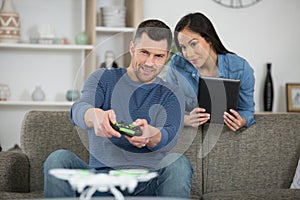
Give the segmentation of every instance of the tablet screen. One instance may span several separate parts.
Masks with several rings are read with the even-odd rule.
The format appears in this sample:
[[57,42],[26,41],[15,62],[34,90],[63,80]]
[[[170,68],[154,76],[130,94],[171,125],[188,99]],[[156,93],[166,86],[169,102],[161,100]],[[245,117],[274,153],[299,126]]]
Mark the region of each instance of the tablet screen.
[[206,108],[206,113],[210,113],[211,119],[207,122],[214,123],[224,123],[223,115],[225,111],[229,112],[229,109],[237,110],[240,84],[240,80],[220,78],[204,77],[200,77],[199,81],[198,94],[198,103],[200,108]]

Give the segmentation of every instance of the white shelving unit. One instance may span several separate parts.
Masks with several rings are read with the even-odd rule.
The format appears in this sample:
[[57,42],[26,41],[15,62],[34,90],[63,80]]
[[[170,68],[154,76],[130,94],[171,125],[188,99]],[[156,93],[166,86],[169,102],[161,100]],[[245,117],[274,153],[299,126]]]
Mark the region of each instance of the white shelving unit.
[[[4,150],[11,148],[15,144],[19,144],[19,135],[24,114],[30,110],[35,109],[58,110],[69,110],[73,103],[65,100],[65,94],[68,89],[80,89],[85,79],[98,67],[97,60],[97,51],[101,52],[105,52],[105,46],[98,46],[99,42],[107,37],[113,37],[117,35],[119,38],[117,43],[112,43],[108,46],[113,50],[117,50],[123,48],[124,36],[131,35],[135,29],[136,21],[140,21],[143,13],[143,0],[124,0],[127,7],[127,27],[98,27],[96,22],[98,5],[99,0],[66,0],[62,1],[58,0],[27,0],[25,1],[14,1],[16,10],[19,12],[21,21],[21,40],[24,42],[16,43],[0,43],[0,83],[8,84],[12,93],[10,100],[6,101],[0,101],[0,142]],[[29,39],[27,34],[30,27],[48,24],[54,25],[59,37],[68,39],[68,44],[32,44],[28,43]],[[41,102],[37,102],[31,101],[31,93],[37,83],[41,85],[46,95],[45,101]],[[84,30],[88,36],[89,40],[88,45],[76,45],[73,40],[78,32]],[[120,65],[123,65],[124,61],[120,59]]]
[[97,26],[96,29],[96,39],[97,43],[95,47],[96,54],[96,64],[99,68],[100,64],[105,61],[105,52],[109,50],[114,52],[115,56],[115,60],[119,67],[125,67],[129,64],[128,59],[129,61],[129,41],[130,41],[135,30],[135,28],[131,27],[109,27]]
[[0,101],[0,106],[22,106],[27,107],[25,106],[36,107],[42,106],[53,107],[71,107],[74,102],[64,101]]
[[128,63],[129,46],[128,46],[130,38],[134,32],[137,25],[144,18],[143,13],[144,8],[144,4],[143,0],[122,0],[117,2],[123,2],[126,7],[126,27],[111,27],[97,26],[97,12],[100,7],[112,5],[116,1],[106,0],[91,0],[86,2],[86,17],[90,19],[86,21],[86,29],[88,34],[91,39],[91,42],[94,46],[94,50],[85,50],[85,56],[90,55],[88,60],[86,60],[85,74],[85,78],[96,69],[97,69],[104,60],[105,51],[110,50],[114,51],[115,53],[116,62],[118,63],[119,67],[125,67]]
[[105,32],[112,33],[117,33],[122,32],[126,33],[124,32],[133,33],[135,30],[135,28],[131,27],[111,27],[97,26],[96,29],[97,32],[102,33],[100,32],[105,33]]
[[[61,101],[65,100],[65,94],[68,89],[73,89],[75,85],[82,85],[84,78],[84,68],[81,64],[85,58],[85,51],[92,51],[94,47],[92,40],[86,45],[79,45],[75,44],[75,38],[78,33],[84,30],[88,16],[85,11],[87,5],[86,2],[92,0],[64,0],[66,1],[55,0],[49,1],[45,0],[42,2],[38,0],[28,0],[24,1],[14,1],[15,10],[20,14],[21,41],[17,43],[0,43],[0,82],[9,85],[12,95],[10,99],[14,102],[21,101],[27,101],[31,100],[30,94],[36,85],[41,85],[46,95],[46,101],[51,103],[53,101]],[[41,44],[29,43],[30,37],[42,27],[52,27],[56,39],[66,39],[68,44]]]
[[53,44],[39,44],[21,43],[0,43],[0,48],[5,48],[10,49],[8,48],[23,49],[55,49],[60,50],[58,49],[67,50],[82,50],[93,49],[93,45],[75,45],[69,44],[65,45]]
[[[87,45],[79,45],[75,44],[75,36],[84,29],[86,17],[85,11],[85,1],[91,0],[66,0],[62,1],[58,0],[47,1],[33,0],[27,0],[25,1],[14,1],[15,9],[19,12],[21,21],[21,41],[17,43],[0,43],[0,82],[9,85],[12,94],[9,100],[5,101],[0,101],[0,143],[4,150],[11,148],[15,144],[19,144],[21,127],[24,116],[29,110],[69,110],[73,103],[66,100],[65,96],[68,89],[73,89],[75,80],[77,78],[77,83],[82,83],[84,70],[81,67],[85,55],[85,51],[92,51],[95,45],[91,42]],[[51,24],[55,29],[57,38],[66,38],[69,44],[35,44],[29,43],[29,29],[47,24]],[[31,101],[31,95],[36,85],[41,85],[46,97],[45,101]],[[0,0],[0,6],[3,2]]]

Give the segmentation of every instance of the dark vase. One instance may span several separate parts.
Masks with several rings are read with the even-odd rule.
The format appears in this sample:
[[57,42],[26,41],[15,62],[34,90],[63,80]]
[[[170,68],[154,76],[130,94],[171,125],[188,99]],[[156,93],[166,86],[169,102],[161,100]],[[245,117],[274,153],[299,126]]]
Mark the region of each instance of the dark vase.
[[264,90],[264,111],[272,111],[273,103],[273,99],[274,93],[273,88],[273,84],[271,72],[271,63],[267,63],[267,72],[265,81]]

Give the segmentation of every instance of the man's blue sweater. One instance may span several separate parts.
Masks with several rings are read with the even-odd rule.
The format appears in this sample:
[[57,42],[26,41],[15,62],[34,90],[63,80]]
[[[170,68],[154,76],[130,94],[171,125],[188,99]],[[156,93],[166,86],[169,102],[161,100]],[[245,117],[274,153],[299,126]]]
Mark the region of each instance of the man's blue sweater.
[[[183,126],[184,106],[184,99],[182,94],[166,83],[159,78],[150,84],[143,84],[132,81],[126,72],[125,68],[106,70],[100,69],[91,74],[84,85],[81,98],[74,103],[71,109],[71,119],[73,123],[83,129],[87,129],[89,134],[90,166],[94,168],[108,167],[115,168],[142,168],[155,169],[161,160],[175,145],[177,141],[178,135],[181,131]],[[104,110],[114,109],[118,121],[123,121],[126,123],[131,123],[137,119],[146,119],[149,124],[160,129],[162,136],[161,141],[153,148],[148,147],[138,148],[130,144],[124,136],[120,138],[105,138],[97,136],[92,128],[88,128],[84,121],[84,113],[90,108],[100,108]]]

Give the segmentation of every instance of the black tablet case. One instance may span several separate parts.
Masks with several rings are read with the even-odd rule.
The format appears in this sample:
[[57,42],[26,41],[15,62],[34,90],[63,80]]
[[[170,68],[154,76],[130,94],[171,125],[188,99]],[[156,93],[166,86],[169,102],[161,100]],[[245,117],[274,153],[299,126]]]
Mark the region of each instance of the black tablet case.
[[199,108],[206,108],[206,113],[210,113],[211,117],[208,123],[214,123],[223,124],[224,120],[223,116],[225,111],[229,112],[229,109],[237,110],[238,100],[239,96],[240,80],[220,78],[204,77],[200,77],[199,81],[198,94],[198,98]]

